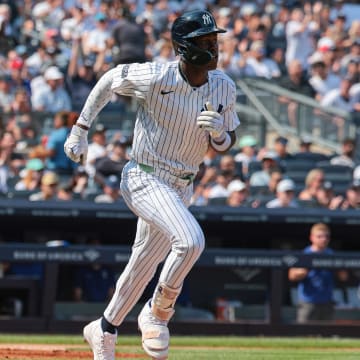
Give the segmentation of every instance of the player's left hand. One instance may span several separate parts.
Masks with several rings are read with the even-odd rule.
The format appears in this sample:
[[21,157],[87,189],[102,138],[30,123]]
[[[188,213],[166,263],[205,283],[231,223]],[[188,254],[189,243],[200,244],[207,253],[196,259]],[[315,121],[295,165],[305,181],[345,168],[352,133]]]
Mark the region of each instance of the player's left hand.
[[215,138],[219,138],[223,136],[225,132],[224,126],[224,122],[223,118],[218,112],[214,111],[211,105],[207,103],[207,110],[202,111],[198,117],[197,118],[197,122],[198,126],[210,132],[210,136],[215,139]]

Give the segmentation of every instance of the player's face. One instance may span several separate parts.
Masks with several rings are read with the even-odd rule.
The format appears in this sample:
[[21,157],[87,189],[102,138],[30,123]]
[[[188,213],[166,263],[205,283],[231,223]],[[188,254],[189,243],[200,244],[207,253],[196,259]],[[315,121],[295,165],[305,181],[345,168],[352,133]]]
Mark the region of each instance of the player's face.
[[195,38],[194,38],[193,42],[194,40],[195,45],[204,50],[206,50],[210,52],[214,57],[212,59],[209,63],[204,66],[206,66],[208,70],[216,69],[218,60],[218,40],[216,32],[211,34],[209,34]]

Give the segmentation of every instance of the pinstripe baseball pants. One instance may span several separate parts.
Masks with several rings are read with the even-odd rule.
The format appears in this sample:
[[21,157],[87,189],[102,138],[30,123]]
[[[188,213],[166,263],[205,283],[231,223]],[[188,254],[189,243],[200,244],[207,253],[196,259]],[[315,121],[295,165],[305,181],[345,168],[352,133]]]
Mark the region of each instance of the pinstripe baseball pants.
[[165,260],[160,276],[159,282],[163,282],[172,288],[178,288],[182,286],[184,279],[204,249],[205,241],[203,233],[197,221],[188,209],[193,189],[188,180],[184,180],[168,173],[156,174],[143,171],[136,162],[130,161],[124,168],[122,176],[121,191],[123,197],[129,207],[138,217],[136,236],[129,261],[117,282],[115,292],[104,313],[105,318],[114,325],[120,325],[128,313],[138,301],[146,286],[154,275],[159,264]]

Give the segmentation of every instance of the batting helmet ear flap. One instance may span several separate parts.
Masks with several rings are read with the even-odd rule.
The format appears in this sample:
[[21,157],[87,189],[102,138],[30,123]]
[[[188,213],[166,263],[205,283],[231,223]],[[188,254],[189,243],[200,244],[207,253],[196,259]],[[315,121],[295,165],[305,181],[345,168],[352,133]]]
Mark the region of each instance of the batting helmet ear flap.
[[194,65],[204,65],[211,61],[213,57],[214,57],[210,51],[201,49],[189,41],[185,40],[181,40],[180,42],[176,42],[177,46],[176,48],[176,52],[187,62]]

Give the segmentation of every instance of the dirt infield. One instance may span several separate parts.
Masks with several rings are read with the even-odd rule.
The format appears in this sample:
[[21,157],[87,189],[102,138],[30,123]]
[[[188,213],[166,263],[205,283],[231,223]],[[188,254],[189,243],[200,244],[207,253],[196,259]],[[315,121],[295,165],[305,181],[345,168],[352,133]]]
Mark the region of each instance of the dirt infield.
[[[0,344],[0,360],[6,359],[17,360],[26,360],[33,359],[31,360],[59,359],[63,360],[70,359],[92,359],[93,357],[91,351],[87,349],[79,350],[79,346],[63,345],[35,344]],[[116,352],[117,358],[132,359],[146,359],[145,355],[137,354]]]

